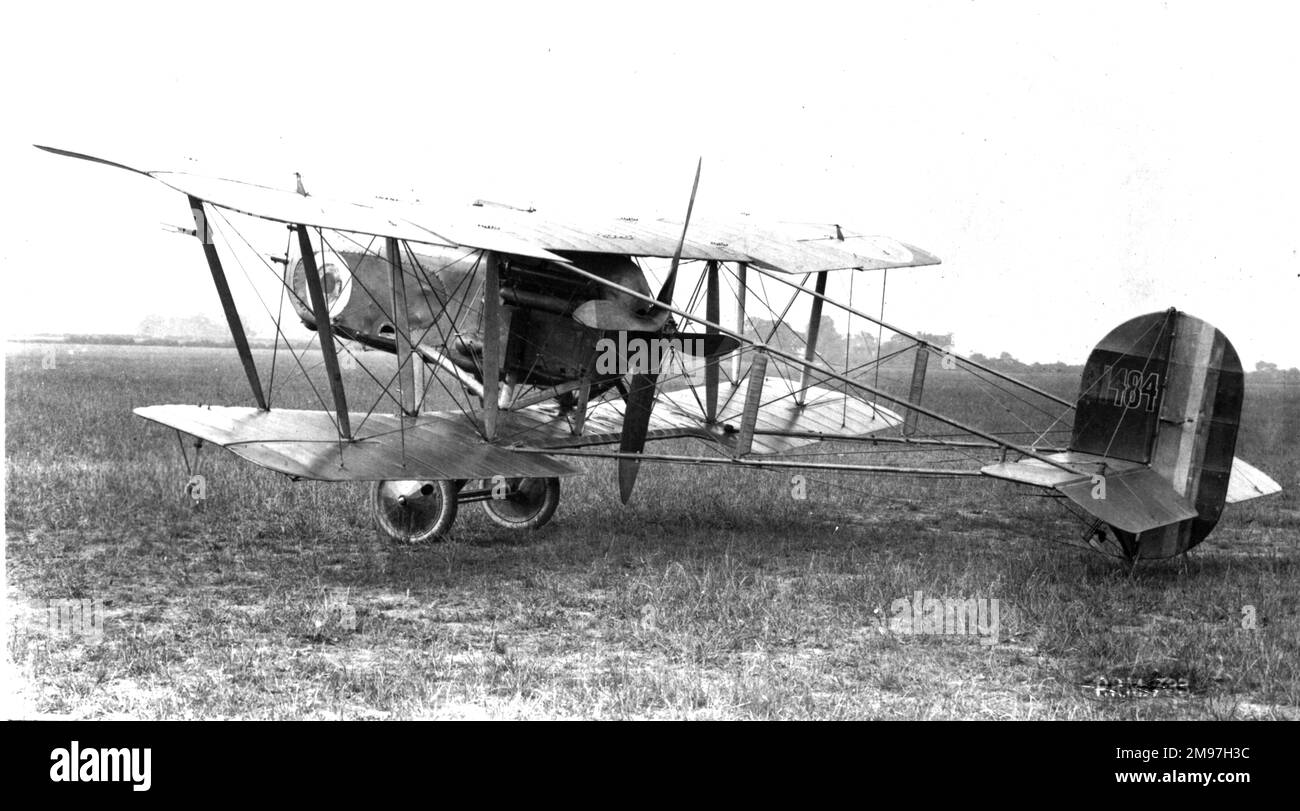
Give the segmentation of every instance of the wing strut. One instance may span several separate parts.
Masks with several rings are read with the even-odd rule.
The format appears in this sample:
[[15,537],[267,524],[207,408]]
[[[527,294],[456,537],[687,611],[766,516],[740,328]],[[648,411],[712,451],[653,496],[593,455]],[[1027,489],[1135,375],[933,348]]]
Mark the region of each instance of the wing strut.
[[351,441],[351,431],[345,393],[336,352],[328,305],[324,295],[315,256],[307,226],[298,223],[296,227],[306,283],[311,301],[316,329],[336,409],[340,438]]
[[[737,267],[738,285],[736,293],[737,299],[736,322],[736,333],[741,336],[745,335],[746,317],[746,302],[748,262],[738,262]],[[734,385],[740,378],[741,352],[736,352],[732,355],[731,364],[731,381]]]
[[[924,345],[918,343],[915,349],[916,353],[908,400],[912,403],[920,403],[922,398],[929,356],[929,349]],[[910,438],[916,434],[921,414],[914,409],[908,408],[903,429],[903,435]]]
[[499,410],[499,380],[501,365],[501,320],[499,270],[499,255],[492,251],[484,251],[482,259],[485,265],[483,311],[482,385],[483,389],[483,430],[485,439],[490,442],[495,439]]
[[[705,420],[711,424],[716,421],[717,413],[719,382],[719,360],[715,357],[707,357],[705,368],[705,385],[706,389],[705,412]],[[717,324],[720,320],[719,262],[710,260],[707,265],[706,319]],[[705,331],[708,336],[717,335],[717,328],[706,326]]]
[[200,239],[221,303],[228,325],[258,407],[264,411],[269,409],[260,381],[256,366],[222,266],[217,251],[203,206],[203,201],[193,196],[188,196],[196,227],[195,234]]
[[758,349],[754,355],[749,372],[750,376],[741,420],[741,424],[734,451],[736,458],[749,454],[752,449],[753,438],[765,382],[768,357],[764,349]]
[[393,316],[396,340],[398,371],[397,377],[399,402],[402,413],[408,416],[417,416],[414,360],[410,340],[410,325],[405,282],[398,239],[389,237],[386,241],[387,256],[390,266]]
[[812,301],[810,319],[807,333],[803,372],[799,391],[795,401],[802,406],[806,399],[808,390],[813,383],[812,379],[814,368],[811,364],[816,356],[816,350],[819,334],[822,311],[822,305],[826,288],[828,271],[819,271],[815,284],[816,294]]

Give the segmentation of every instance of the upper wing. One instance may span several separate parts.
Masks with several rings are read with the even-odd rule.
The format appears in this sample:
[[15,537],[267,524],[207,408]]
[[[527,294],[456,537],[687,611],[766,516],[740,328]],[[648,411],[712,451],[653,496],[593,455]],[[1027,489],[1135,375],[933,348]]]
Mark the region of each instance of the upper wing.
[[[777,271],[797,273],[847,269],[880,269],[938,264],[940,260],[928,252],[886,237],[846,234],[835,225],[818,226],[762,223],[743,216],[732,222],[692,221],[682,245],[681,259],[747,262]],[[483,247],[484,241],[509,237],[522,244],[557,253],[593,253],[664,258],[672,258],[683,233],[681,219],[645,219],[634,217],[588,218],[558,218],[515,209],[470,206],[462,208],[410,208],[412,220],[426,221],[430,229],[462,246]]]
[[[337,201],[234,180],[206,177],[183,172],[144,170],[88,154],[39,145],[45,151],[104,164],[147,175],[183,193],[219,207],[270,220],[394,238],[449,247],[462,246],[566,263],[563,253],[592,253],[667,258],[673,256],[681,236],[681,220],[620,217],[588,219],[555,218],[513,209],[482,206],[442,207],[396,203],[380,200],[367,204]],[[918,248],[886,237],[846,233],[837,225],[762,224],[746,217],[730,222],[692,222],[682,249],[681,259],[752,263],[776,271],[799,273],[847,269],[881,269],[938,264],[940,259]]]
[[114,161],[82,153],[46,146],[36,145],[45,151],[124,169],[151,177],[178,191],[218,207],[273,221],[367,234],[447,247],[464,246],[562,262],[567,260],[538,246],[486,228],[480,234],[464,228],[457,229],[473,236],[474,241],[458,241],[437,233],[428,226],[428,218],[417,223],[404,216],[411,213],[407,207],[378,200],[372,205],[332,200],[235,180],[207,177],[184,172],[143,170]]

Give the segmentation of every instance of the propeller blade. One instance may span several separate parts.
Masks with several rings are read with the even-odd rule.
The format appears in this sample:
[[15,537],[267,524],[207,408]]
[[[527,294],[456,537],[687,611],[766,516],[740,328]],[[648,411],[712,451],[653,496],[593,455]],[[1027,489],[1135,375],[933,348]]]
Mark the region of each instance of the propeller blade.
[[[696,196],[702,165],[702,157],[697,162],[697,168],[680,239],[673,256],[670,271],[660,292],[657,299],[661,304],[670,304],[675,286],[676,277]],[[649,314],[662,310],[664,308],[652,307]]]
[[574,312],[572,317],[584,326],[605,331],[645,332],[658,333],[669,320],[670,312],[659,307],[651,315],[642,316],[630,311],[624,306],[614,301],[602,299],[584,301]]
[[[656,393],[656,373],[639,373],[634,376],[626,398],[626,405],[620,439],[620,453],[639,454],[644,449]],[[672,260],[670,271],[657,299],[660,304],[671,304],[677,273],[696,196],[702,165],[702,157],[698,161],[682,232]],[[625,504],[629,501],[639,471],[640,459],[619,458],[619,476],[620,499]],[[662,306],[652,306],[644,315],[648,320],[662,317],[660,328],[669,321],[670,312]],[[675,323],[671,331],[676,332]],[[593,311],[601,308],[593,307]]]
[[[656,374],[642,373],[634,376],[626,398],[626,405],[620,441],[620,453],[640,453],[644,448],[656,392]],[[624,504],[629,502],[639,470],[640,460],[620,457],[618,469],[620,497]]]
[[680,332],[673,335],[673,340],[681,339],[683,352],[698,357],[713,358],[728,354],[734,351],[740,347],[740,341],[731,336],[714,333],[690,333]]

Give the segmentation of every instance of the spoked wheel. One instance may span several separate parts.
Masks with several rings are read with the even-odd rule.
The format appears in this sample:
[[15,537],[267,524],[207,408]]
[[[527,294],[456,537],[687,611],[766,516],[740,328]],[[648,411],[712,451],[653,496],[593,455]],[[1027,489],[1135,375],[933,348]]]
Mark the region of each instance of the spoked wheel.
[[403,544],[415,544],[440,541],[446,536],[455,520],[458,508],[456,483],[451,481],[390,480],[375,482],[372,488],[372,511],[378,528],[393,541]]
[[[545,478],[513,478],[495,482],[489,481],[482,482],[483,489],[490,493],[489,497],[482,499],[482,507],[494,523],[507,528],[518,530],[535,530],[545,525],[554,515],[560,499],[560,482],[558,477]],[[506,489],[503,494],[500,488],[504,485]]]

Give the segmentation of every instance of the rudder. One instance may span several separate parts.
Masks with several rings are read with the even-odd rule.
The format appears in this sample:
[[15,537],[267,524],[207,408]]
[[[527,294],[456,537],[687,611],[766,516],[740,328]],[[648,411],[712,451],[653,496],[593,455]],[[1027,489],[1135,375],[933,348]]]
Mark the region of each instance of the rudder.
[[1172,309],[1140,316],[1116,327],[1094,348],[1084,368],[1070,450],[1148,465],[1194,507],[1198,516],[1124,538],[1133,553],[1142,558],[1172,557],[1202,542],[1220,518],[1228,491],[1243,398],[1244,376],[1237,353],[1223,333],[1200,319]]

